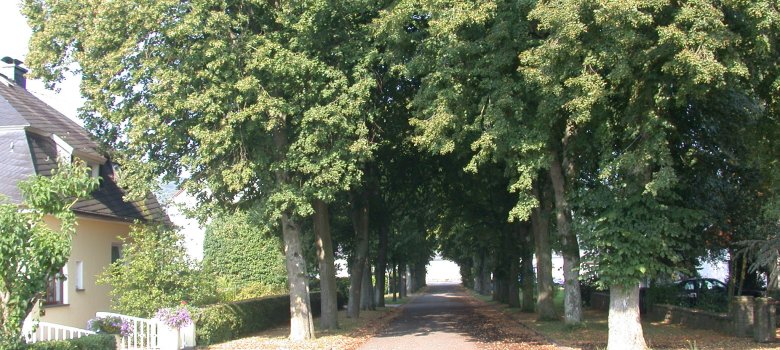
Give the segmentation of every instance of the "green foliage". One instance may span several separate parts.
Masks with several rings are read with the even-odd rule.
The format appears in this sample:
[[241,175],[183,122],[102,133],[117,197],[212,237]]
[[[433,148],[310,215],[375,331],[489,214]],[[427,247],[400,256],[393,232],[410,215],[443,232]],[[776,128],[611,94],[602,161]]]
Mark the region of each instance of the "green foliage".
[[[201,309],[197,312],[195,318],[197,343],[204,345],[217,343],[239,338],[269,328],[289,324],[290,318],[289,310],[290,302],[289,296],[273,296],[222,304],[208,306]],[[310,293],[312,307],[315,317],[320,311],[320,298],[319,293]],[[339,309],[343,304],[344,300],[339,298]]]
[[[71,237],[75,232],[76,216],[69,208],[80,198],[87,196],[97,185],[97,179],[91,178],[88,170],[81,162],[72,164],[60,164],[50,177],[34,176],[20,183],[19,187],[25,199],[22,203],[0,202],[0,346],[11,346],[20,341],[22,322],[42,298],[45,291],[48,278],[59,272],[65,264],[70,254],[71,244]],[[49,215],[53,216],[59,220],[59,227],[51,227],[42,220]]]
[[285,262],[283,252],[279,238],[262,229],[261,225],[255,224],[249,214],[242,211],[227,213],[214,217],[205,230],[204,247],[203,272],[219,280],[219,289],[224,301],[230,301],[254,298],[269,295],[283,294],[287,292],[287,283]]
[[[369,92],[374,82],[370,70],[372,48],[365,38],[365,26],[377,12],[373,1],[358,1],[333,4],[320,0],[291,3],[225,1],[218,3],[196,1],[144,0],[113,4],[86,1],[64,2],[44,0],[26,0],[22,9],[34,29],[26,62],[34,73],[53,85],[73,62],[77,62],[83,75],[84,123],[116,151],[115,158],[123,167],[122,181],[134,197],[143,196],[160,174],[170,181],[180,181],[182,171],[199,180],[186,182],[185,186],[203,195],[205,200],[228,206],[251,206],[262,203],[270,219],[264,222],[275,225],[283,212],[290,209],[303,216],[311,214],[308,196],[314,195],[326,199],[358,182],[362,174],[358,163],[370,157],[372,149],[365,124]],[[277,177],[282,170],[289,181]]]
[[182,300],[197,305],[212,301],[215,293],[214,282],[199,272],[189,260],[179,235],[170,229],[161,226],[137,224],[131,227],[130,235],[123,243],[123,256],[108,267],[98,279],[98,283],[111,285],[112,306],[121,313],[139,317],[149,318],[155,315],[158,309],[179,306]]
[[91,335],[84,337],[70,340],[52,341],[40,342],[29,345],[24,350],[113,350],[117,349],[116,338],[112,335]]
[[[701,219],[701,214],[686,196],[686,182],[679,179],[702,153],[722,152],[721,160],[729,153],[722,148],[712,147],[689,136],[694,115],[704,107],[724,100],[743,101],[740,118],[766,118],[760,107],[776,98],[759,90],[777,75],[777,67],[762,63],[771,55],[777,55],[777,48],[762,47],[757,51],[747,43],[765,42],[767,35],[756,29],[780,18],[776,9],[759,14],[754,10],[768,2],[716,1],[696,1],[681,3],[662,1],[620,1],[605,3],[589,3],[573,0],[553,3],[540,2],[529,14],[545,37],[538,45],[520,54],[522,72],[545,96],[539,106],[539,114],[560,127],[557,138],[565,132],[572,137],[566,150],[574,161],[577,182],[569,195],[576,196],[575,216],[579,216],[581,237],[600,281],[609,285],[635,285],[641,278],[674,270],[695,241],[691,230]],[[741,133],[741,143],[753,138],[750,133]],[[707,118],[726,118],[723,114],[710,112]],[[738,129],[723,129],[722,134],[744,132]]]

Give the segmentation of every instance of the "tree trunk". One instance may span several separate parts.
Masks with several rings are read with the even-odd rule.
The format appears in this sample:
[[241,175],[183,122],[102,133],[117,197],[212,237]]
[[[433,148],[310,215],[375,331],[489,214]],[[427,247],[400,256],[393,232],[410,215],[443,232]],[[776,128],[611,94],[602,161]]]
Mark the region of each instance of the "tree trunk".
[[458,264],[461,276],[461,281],[462,285],[466,288],[475,289],[474,280],[474,275],[472,270],[473,268],[473,261],[471,258],[467,258]]
[[413,286],[413,279],[411,275],[412,271],[412,267],[406,264],[405,269],[405,285],[406,295],[404,296],[408,296],[408,294],[410,294],[414,293]]
[[306,263],[302,253],[302,248],[300,236],[300,228],[297,222],[291,218],[289,214],[285,212],[282,216],[283,237],[290,294],[290,306],[291,320],[290,339],[296,341],[306,340],[314,338],[314,328],[309,297],[308,280],[306,273]]
[[375,274],[376,283],[375,304],[378,307],[385,307],[385,301],[386,278],[387,262],[388,237],[390,228],[386,220],[384,220],[379,228],[377,264]]
[[483,255],[482,258],[482,263],[480,272],[481,276],[481,282],[482,284],[480,288],[481,290],[480,294],[487,295],[492,292],[491,281],[491,276],[488,258]]
[[371,280],[371,267],[370,262],[367,261],[366,265],[363,272],[362,290],[361,292],[362,296],[361,303],[361,310],[375,310],[373,302],[374,301],[373,294],[373,284]]
[[635,285],[637,286],[626,288],[619,286],[610,286],[610,306],[608,320],[608,350],[643,350],[647,349],[640,321],[639,298],[639,284]]
[[407,287],[407,268],[405,264],[406,263],[399,263],[399,294],[400,298],[406,298],[408,294]]
[[733,249],[729,247],[728,252],[729,257],[728,264],[728,283],[727,290],[728,300],[732,300],[735,295],[736,290],[735,285],[736,287],[735,274],[736,268],[735,253]]
[[532,234],[528,222],[520,223],[519,229],[520,229],[519,239],[521,256],[521,264],[520,269],[522,294],[521,309],[525,312],[534,312],[534,295],[535,279],[532,260],[533,258]]
[[480,294],[485,294],[483,290],[483,284],[482,277],[483,279],[482,269],[484,262],[484,256],[481,252],[473,257],[475,273],[474,274],[474,290]]
[[[289,211],[284,211],[281,217],[281,222],[290,298],[290,339],[294,341],[300,341],[314,338],[314,328],[310,302],[305,260],[303,256],[299,224]],[[276,128],[273,136],[276,148],[281,153],[276,156],[280,159],[284,158],[281,152],[287,151],[287,136],[285,127]],[[277,185],[282,186],[290,182],[288,174],[281,170],[276,172]]]
[[313,201],[314,213],[314,230],[317,249],[317,255],[319,264],[321,297],[321,306],[320,327],[324,330],[338,329],[338,310],[334,258],[331,235],[328,205],[322,200],[316,199]]
[[564,320],[566,324],[578,324],[582,322],[582,305],[579,278],[580,260],[579,251],[579,247],[576,236],[571,229],[571,215],[565,192],[565,183],[561,165],[555,152],[551,152],[550,176],[554,191],[556,208],[556,221],[559,236],[562,248],[564,281]]
[[398,279],[398,266],[396,262],[393,262],[392,269],[392,281],[391,285],[392,291],[392,299],[394,302],[397,301],[398,287],[399,286]]
[[508,268],[506,268],[506,303],[511,307],[520,307],[519,294],[519,286],[518,281],[519,271],[518,240],[522,229],[519,223],[514,223],[509,225],[508,225],[505,237],[505,248],[506,255],[509,260]]
[[416,291],[426,286],[426,267],[427,263],[419,262],[414,264],[415,287],[414,290]]
[[537,306],[538,318],[541,320],[554,320],[558,318],[553,302],[552,258],[549,233],[549,223],[548,219],[550,210],[546,202],[540,193],[538,184],[533,187],[534,195],[540,204],[537,208],[533,209],[531,217],[532,228],[534,237],[534,247],[537,260]]
[[368,207],[368,191],[361,191],[352,195],[352,216],[353,224],[356,236],[356,246],[352,261],[350,265],[350,285],[349,292],[350,294],[348,302],[347,317],[354,318],[358,318],[360,310],[361,300],[362,282],[364,274],[364,270],[367,263],[368,245],[368,222],[369,218]]
[[508,293],[507,297],[508,301],[508,305],[511,307],[520,307],[520,301],[519,288],[517,279],[519,274],[519,260],[517,256],[513,256],[510,262],[508,284]]

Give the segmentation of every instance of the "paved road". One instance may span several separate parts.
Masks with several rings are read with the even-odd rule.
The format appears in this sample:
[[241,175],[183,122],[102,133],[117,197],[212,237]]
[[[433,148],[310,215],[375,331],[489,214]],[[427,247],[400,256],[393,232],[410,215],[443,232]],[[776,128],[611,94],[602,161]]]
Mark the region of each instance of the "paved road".
[[404,307],[402,314],[390,323],[386,329],[363,345],[360,350],[390,350],[394,349],[403,350],[441,349],[452,350],[466,350],[479,349],[473,326],[475,322],[480,322],[480,316],[474,311],[477,306],[460,285],[452,284],[435,284],[429,286],[425,294],[417,297]]

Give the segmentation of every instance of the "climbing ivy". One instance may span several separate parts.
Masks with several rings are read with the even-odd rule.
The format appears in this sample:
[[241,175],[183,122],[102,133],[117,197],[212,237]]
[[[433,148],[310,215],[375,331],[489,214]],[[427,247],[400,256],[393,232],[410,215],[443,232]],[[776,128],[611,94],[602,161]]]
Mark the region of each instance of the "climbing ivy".
[[[203,268],[206,273],[219,279],[221,288],[223,293],[239,293],[243,289],[250,289],[261,293],[278,292],[286,293],[286,274],[284,256],[280,240],[277,236],[271,234],[252,221],[251,215],[243,210],[230,213],[224,213],[214,218],[207,227],[205,235]],[[235,298],[227,295],[227,299]],[[253,295],[258,297],[263,295]]]

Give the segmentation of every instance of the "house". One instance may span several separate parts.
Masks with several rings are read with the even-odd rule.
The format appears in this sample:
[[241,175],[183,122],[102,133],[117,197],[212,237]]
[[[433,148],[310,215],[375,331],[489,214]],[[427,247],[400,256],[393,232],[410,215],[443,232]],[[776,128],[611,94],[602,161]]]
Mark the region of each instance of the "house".
[[[69,260],[61,273],[66,278],[54,278],[50,280],[44,303],[42,321],[85,329],[88,320],[95,317],[97,311],[111,311],[108,285],[96,285],[96,277],[113,261],[121,257],[121,239],[128,236],[130,225],[135,221],[147,221],[170,222],[153,194],[139,202],[127,202],[123,200],[124,191],[117,185],[113,164],[100,150],[98,145],[81,126],[46,104],[26,90],[25,69],[21,66],[22,62],[5,57],[0,64],[0,193],[12,201],[19,202],[22,198],[17,186],[18,182],[36,174],[46,176],[57,166],[57,159],[82,159],[92,170],[92,176],[101,177],[100,186],[86,199],[80,200],[71,208],[77,215],[77,225]],[[59,227],[53,217],[47,217],[46,222],[54,227]]]

